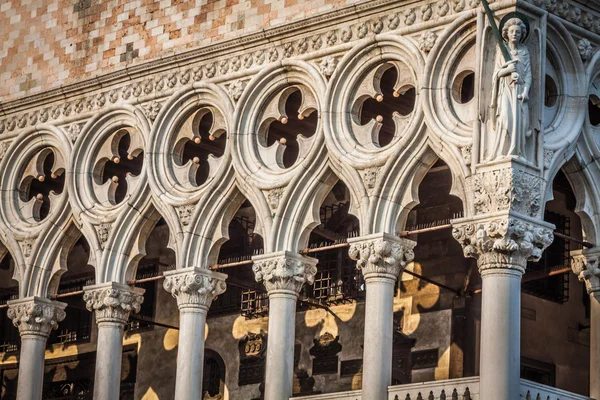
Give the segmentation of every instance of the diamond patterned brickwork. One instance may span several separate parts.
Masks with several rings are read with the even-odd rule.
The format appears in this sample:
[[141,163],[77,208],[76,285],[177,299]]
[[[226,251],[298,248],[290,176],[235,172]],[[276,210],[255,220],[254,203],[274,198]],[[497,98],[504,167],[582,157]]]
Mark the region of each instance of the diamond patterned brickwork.
[[0,55],[0,103],[122,68],[130,64],[153,59],[223,40],[230,39],[346,5],[361,2],[357,0],[159,0],[13,0],[2,2],[0,8]]

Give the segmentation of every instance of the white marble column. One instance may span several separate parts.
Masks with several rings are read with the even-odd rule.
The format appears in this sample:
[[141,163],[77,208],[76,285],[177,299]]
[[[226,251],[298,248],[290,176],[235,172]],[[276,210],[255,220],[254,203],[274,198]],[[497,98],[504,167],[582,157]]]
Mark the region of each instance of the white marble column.
[[366,285],[366,295],[364,328],[363,369],[362,399],[386,400],[388,395],[387,388],[391,384],[392,374],[393,320],[393,306],[395,291],[395,284],[400,272],[414,257],[413,249],[416,242],[383,233],[379,233],[347,240],[350,245],[349,253],[351,258],[357,261],[357,266],[363,273]]
[[84,287],[84,299],[87,309],[95,312],[96,320],[98,327],[98,336],[94,385],[94,400],[111,400],[118,399],[120,393],[122,346],[124,327],[128,320],[131,312],[138,313],[143,300],[144,289],[137,288],[114,282]]
[[600,267],[599,263],[600,257],[600,249],[592,248],[593,249],[579,250],[571,252],[572,258],[572,271],[577,274],[579,280],[585,282],[586,289],[590,297],[590,388],[589,398],[600,399]]
[[44,372],[44,359],[46,343],[51,331],[57,328],[59,322],[65,318],[65,308],[67,304],[38,297],[29,297],[8,302],[8,316],[19,330],[21,338],[21,345],[19,361],[19,369],[17,393],[17,400],[42,400],[42,395]]
[[493,217],[489,216],[455,221],[453,235],[462,245],[466,257],[476,258],[483,282],[482,291],[480,371],[480,398],[488,400],[497,400],[518,399],[520,395],[520,335],[521,279],[528,261],[539,260],[543,250],[553,241],[552,225],[530,219],[521,219],[508,214]]
[[225,280],[228,275],[194,267],[165,272],[164,288],[176,298],[180,314],[179,337],[175,393],[174,398],[180,400],[197,400],[202,398],[202,389],[204,354],[205,324],[208,311],[212,302],[215,297],[225,292],[226,288]]
[[277,252],[253,257],[254,264],[253,269],[257,282],[262,282],[268,291],[269,303],[268,337],[265,382],[265,400],[281,400],[288,399],[292,396],[293,382],[295,330],[296,303],[299,293],[304,283],[313,284],[317,261],[315,259],[288,252]]

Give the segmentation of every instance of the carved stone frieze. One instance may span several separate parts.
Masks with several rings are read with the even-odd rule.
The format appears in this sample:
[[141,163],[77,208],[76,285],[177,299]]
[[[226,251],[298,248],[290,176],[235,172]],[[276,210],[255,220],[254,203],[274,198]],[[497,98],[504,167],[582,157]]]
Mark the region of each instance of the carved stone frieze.
[[84,292],[83,299],[86,303],[86,308],[90,311],[94,311],[96,315],[96,320],[98,323],[109,322],[125,324],[128,320],[130,313],[138,313],[144,300],[143,296],[144,289],[129,286],[114,282],[83,287]]
[[225,292],[227,275],[195,267],[192,267],[165,272],[165,279],[163,285],[166,291],[172,294],[173,297],[177,299],[177,303],[180,310],[191,308],[203,308],[207,310],[214,299],[219,295]]
[[490,269],[510,269],[524,273],[527,261],[539,261],[543,251],[553,242],[553,226],[547,223],[524,219],[507,214],[494,217],[490,217],[460,221],[454,225],[452,235],[461,244],[465,257],[477,259],[480,272]]
[[484,171],[473,175],[470,179],[471,190],[474,196],[474,204],[475,214],[485,214],[509,210],[518,212],[532,217],[537,216],[541,208],[542,181],[540,177],[531,174],[525,171],[514,168],[504,168],[502,169]]
[[8,308],[7,315],[12,321],[15,327],[19,329],[21,336],[32,335],[48,337],[53,329],[58,328],[58,323],[65,319],[66,314],[64,310],[66,307],[66,303],[59,302],[39,297],[30,297],[8,302]]
[[584,250],[576,250],[571,252],[571,267],[573,272],[577,275],[579,280],[585,283],[588,294],[600,294],[600,266],[599,268],[600,252],[596,249],[588,249]]
[[254,258],[253,271],[257,282],[264,284],[268,292],[279,290],[292,291],[298,294],[305,283],[312,284],[317,270],[316,265],[319,260],[285,251],[252,257]]
[[387,234],[374,234],[372,235],[354,238],[348,240],[350,245],[349,252],[350,258],[357,261],[357,268],[361,270],[366,279],[372,276],[387,275],[396,278],[405,267],[409,263],[414,259],[414,249],[416,242],[406,239],[400,238]]

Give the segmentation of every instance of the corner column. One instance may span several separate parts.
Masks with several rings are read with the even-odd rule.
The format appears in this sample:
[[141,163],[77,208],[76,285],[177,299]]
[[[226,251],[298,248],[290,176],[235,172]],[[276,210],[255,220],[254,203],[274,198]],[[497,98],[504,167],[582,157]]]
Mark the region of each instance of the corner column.
[[600,249],[594,248],[591,249],[571,251],[572,259],[572,270],[578,276],[579,280],[585,282],[586,289],[590,297],[590,380],[589,397],[596,399],[600,399],[600,270],[599,266],[600,254]]
[[58,323],[65,318],[65,303],[53,301],[35,296],[8,302],[8,316],[19,330],[21,338],[17,395],[17,400],[41,400],[42,396],[44,372],[44,358],[46,343],[51,331],[58,327]]
[[392,373],[393,327],[393,306],[396,280],[403,269],[414,257],[413,249],[416,242],[384,233],[380,233],[347,240],[350,245],[349,254],[352,259],[357,261],[357,268],[361,270],[365,279],[366,287],[364,346],[363,351],[363,374],[362,399],[385,400],[388,395],[388,387],[391,383]]
[[268,340],[266,365],[265,400],[282,400],[292,397],[293,387],[294,350],[295,334],[296,302],[300,291],[304,283],[312,284],[316,273],[316,259],[285,251],[252,257],[254,262],[253,269],[257,282],[262,282],[266,287],[269,298]]
[[202,398],[202,386],[204,357],[205,325],[207,314],[213,299],[217,296],[225,292],[226,288],[225,280],[227,275],[195,267],[165,272],[164,288],[176,298],[180,315],[179,341],[178,348],[176,381],[174,398],[184,400],[196,400]]
[[123,337],[124,327],[127,322],[131,312],[138,313],[143,300],[144,289],[137,288],[114,282],[84,287],[84,294],[83,298],[89,311],[94,311],[98,327],[98,336],[94,385],[94,400],[111,400],[118,399],[120,395],[120,387]]
[[520,395],[520,323],[521,301],[521,279],[528,261],[538,261],[543,251],[553,241],[552,224],[510,214],[501,215],[464,219],[454,221],[453,236],[461,243],[466,257],[476,258],[482,278],[481,345],[480,362],[480,398],[488,400],[518,399]]

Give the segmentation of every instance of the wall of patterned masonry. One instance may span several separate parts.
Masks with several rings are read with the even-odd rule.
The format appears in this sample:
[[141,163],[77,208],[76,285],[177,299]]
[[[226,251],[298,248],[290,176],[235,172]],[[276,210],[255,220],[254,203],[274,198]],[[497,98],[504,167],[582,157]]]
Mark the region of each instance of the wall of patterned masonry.
[[11,0],[2,2],[0,8],[0,102],[26,96],[69,83],[126,67],[132,64],[173,54],[192,48],[224,40],[303,18],[338,7],[360,2],[356,0],[123,0]]

